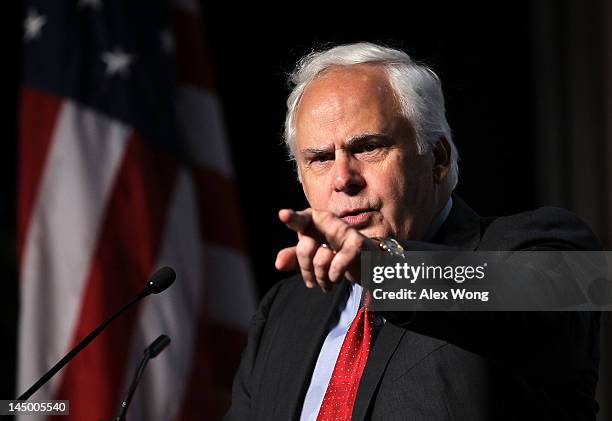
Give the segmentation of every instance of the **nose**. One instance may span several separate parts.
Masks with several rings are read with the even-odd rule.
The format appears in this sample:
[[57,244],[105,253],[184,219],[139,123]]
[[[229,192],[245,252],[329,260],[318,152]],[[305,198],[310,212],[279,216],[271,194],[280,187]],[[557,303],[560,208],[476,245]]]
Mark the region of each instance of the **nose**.
[[365,180],[360,171],[359,163],[350,155],[345,153],[341,150],[336,151],[336,156],[332,173],[333,180],[332,181],[333,187],[336,192],[343,192],[348,195],[354,195],[361,191],[366,185]]

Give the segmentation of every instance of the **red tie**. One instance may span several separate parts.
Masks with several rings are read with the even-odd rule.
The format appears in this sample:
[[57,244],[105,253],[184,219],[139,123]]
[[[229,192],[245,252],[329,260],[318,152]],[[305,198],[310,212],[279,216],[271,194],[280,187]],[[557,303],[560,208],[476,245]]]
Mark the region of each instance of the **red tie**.
[[368,358],[374,324],[374,314],[366,308],[372,298],[368,290],[364,296],[364,304],[359,310],[349,328],[342,345],[316,421],[350,420],[361,377]]

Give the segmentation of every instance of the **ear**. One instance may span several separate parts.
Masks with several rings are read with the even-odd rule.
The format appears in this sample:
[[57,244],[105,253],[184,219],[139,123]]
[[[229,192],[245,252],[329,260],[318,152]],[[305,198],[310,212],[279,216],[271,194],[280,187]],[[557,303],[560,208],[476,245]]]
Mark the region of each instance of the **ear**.
[[439,184],[445,182],[450,172],[451,158],[451,148],[449,143],[445,136],[440,136],[437,142],[432,147],[433,167],[432,172],[434,183]]

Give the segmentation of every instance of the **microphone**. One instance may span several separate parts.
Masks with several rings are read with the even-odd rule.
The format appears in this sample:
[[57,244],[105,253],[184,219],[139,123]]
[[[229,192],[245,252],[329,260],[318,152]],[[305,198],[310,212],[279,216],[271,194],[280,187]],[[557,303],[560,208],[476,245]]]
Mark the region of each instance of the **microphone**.
[[152,293],[157,294],[163,291],[173,284],[176,277],[175,271],[169,267],[162,267],[155,272],[149,279],[145,287],[139,294],[109,317],[101,324],[82,340],[35,383],[30,388],[17,398],[17,400],[27,400],[47,382],[84,348],[104,330],[109,324],[131,306]]
[[166,266],[159,269],[152,275],[147,283],[146,289],[150,292],[148,293],[158,294],[162,292],[172,285],[176,279],[176,275],[175,271],[171,268]]
[[150,358],[154,358],[166,348],[171,342],[170,338],[166,335],[161,335],[145,349],[144,354],[149,356]]
[[139,365],[135,372],[126,397],[121,404],[117,416],[114,421],[126,421],[126,415],[129,405],[146,366],[149,360],[156,357],[161,352],[170,344],[171,340],[167,335],[163,334],[147,347],[143,353],[143,355]]

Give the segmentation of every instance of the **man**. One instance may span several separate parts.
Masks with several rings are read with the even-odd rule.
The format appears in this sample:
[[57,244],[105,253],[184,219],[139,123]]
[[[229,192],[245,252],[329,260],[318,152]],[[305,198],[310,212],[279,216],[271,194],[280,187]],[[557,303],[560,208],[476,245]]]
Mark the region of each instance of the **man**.
[[299,269],[300,273],[274,286],[265,296],[251,324],[248,344],[234,382],[233,401],[227,419],[277,420],[386,419],[409,420],[594,419],[597,407],[594,397],[598,366],[598,316],[590,313],[477,314],[465,313],[387,313],[376,315],[367,310],[367,298],[360,285],[360,255],[365,250],[384,250],[400,253],[416,250],[600,250],[600,244],[588,228],[572,214],[557,208],[547,208],[508,217],[482,219],[452,192],[457,182],[457,154],[445,116],[444,101],[439,80],[433,71],[412,61],[404,52],[367,43],[340,46],[305,57],[291,78],[295,86],[288,100],[285,138],[310,208],[300,211],[281,209],[278,218],[297,234],[297,245],[279,251],[275,266],[280,270]]

